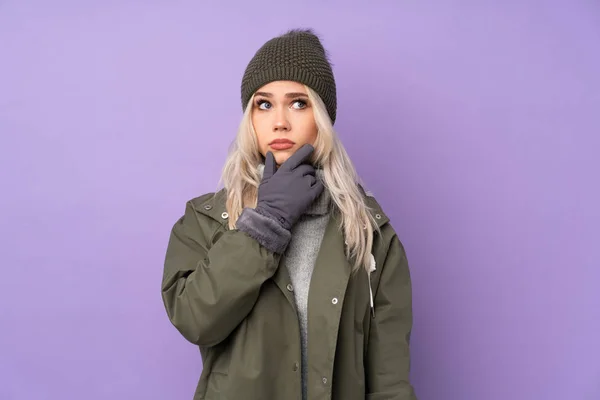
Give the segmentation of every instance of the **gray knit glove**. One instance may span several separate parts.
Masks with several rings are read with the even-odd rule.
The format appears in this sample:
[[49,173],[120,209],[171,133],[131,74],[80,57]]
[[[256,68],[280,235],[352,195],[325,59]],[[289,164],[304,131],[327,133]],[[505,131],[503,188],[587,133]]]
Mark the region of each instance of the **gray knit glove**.
[[315,149],[309,144],[305,144],[277,169],[274,157],[271,151],[267,153],[262,181],[258,189],[258,198],[255,210],[260,214],[278,221],[284,229],[290,230],[297,220],[322,192],[324,188],[323,183],[315,177],[316,172],[313,166],[305,162]]
[[291,228],[305,211],[324,190],[324,184],[316,178],[314,167],[305,162],[315,149],[311,145],[307,144],[298,149],[278,170],[273,155],[270,151],[266,156],[264,173],[258,192],[257,205],[255,209],[245,208],[236,222],[237,229],[245,232],[269,250],[278,253],[284,252],[291,238]]

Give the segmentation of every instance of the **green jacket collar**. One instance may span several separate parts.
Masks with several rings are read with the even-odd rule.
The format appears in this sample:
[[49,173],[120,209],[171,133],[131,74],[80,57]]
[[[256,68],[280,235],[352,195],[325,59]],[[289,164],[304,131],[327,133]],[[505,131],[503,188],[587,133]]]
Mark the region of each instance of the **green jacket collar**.
[[[222,189],[217,192],[205,197],[202,201],[195,205],[197,210],[201,213],[210,217],[226,226],[228,225],[228,220],[229,216],[226,210],[226,189]],[[372,216],[380,228],[388,222],[389,222],[389,218],[383,211],[380,205],[374,197],[365,191],[363,187],[359,184],[359,188],[364,197],[366,203]]]

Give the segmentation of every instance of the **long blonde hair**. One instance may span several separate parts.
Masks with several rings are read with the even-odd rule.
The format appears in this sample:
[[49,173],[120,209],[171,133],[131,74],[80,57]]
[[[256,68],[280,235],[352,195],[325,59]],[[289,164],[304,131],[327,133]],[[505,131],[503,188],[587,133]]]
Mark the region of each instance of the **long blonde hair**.
[[[378,229],[365,202],[359,187],[360,182],[352,163],[333,127],[324,103],[318,94],[310,88],[305,86],[310,101],[313,106],[314,116],[318,130],[312,162],[322,168],[324,185],[330,193],[333,202],[341,214],[341,226],[346,244],[346,257],[353,262],[353,272],[362,265],[368,271],[370,267],[374,230]],[[221,180],[227,192],[226,208],[229,215],[229,226],[232,230],[244,207],[256,207],[257,193],[261,178],[258,166],[263,162],[259,152],[257,139],[251,119],[254,98],[251,98],[241,120],[236,137],[231,147],[223,169]]]

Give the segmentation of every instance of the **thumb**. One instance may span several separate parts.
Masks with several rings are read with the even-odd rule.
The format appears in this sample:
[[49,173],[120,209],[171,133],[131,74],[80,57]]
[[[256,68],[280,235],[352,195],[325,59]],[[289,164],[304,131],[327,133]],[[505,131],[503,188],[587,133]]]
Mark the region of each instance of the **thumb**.
[[266,156],[265,159],[265,166],[263,176],[263,180],[271,177],[275,174],[276,170],[276,164],[275,159],[273,153],[269,151]]

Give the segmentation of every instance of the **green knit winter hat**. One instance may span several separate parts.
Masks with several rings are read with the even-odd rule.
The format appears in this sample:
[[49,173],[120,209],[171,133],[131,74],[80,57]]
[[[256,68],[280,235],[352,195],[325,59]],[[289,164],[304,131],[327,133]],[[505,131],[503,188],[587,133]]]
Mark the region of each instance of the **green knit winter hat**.
[[241,92],[242,108],[245,109],[254,92],[267,83],[279,80],[290,80],[305,84],[317,92],[325,104],[333,124],[335,122],[337,105],[336,94],[336,85],[331,65],[326,52],[319,39],[310,29],[302,30],[294,29],[280,36],[270,39],[257,51],[245,70],[241,86]]

